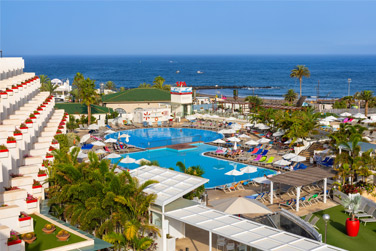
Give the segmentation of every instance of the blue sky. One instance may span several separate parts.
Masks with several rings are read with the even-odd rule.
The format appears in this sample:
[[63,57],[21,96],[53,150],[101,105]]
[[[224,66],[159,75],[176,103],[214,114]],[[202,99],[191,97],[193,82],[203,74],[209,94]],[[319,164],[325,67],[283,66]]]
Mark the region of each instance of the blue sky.
[[1,8],[1,47],[5,55],[57,55],[116,54],[120,55],[163,54],[333,54],[376,54],[376,2],[364,1],[53,1],[32,1],[0,0]]

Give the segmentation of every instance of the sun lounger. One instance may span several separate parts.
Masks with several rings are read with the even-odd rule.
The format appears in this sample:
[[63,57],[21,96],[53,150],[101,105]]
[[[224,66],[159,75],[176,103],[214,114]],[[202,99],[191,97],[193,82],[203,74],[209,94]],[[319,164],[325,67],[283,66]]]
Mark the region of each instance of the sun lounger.
[[312,226],[318,230],[320,229],[316,226],[316,225],[320,218],[316,216],[314,216],[310,222],[309,222]]
[[268,152],[268,150],[264,150],[261,154],[263,156],[265,156]]
[[256,153],[253,153],[253,155],[261,155],[261,154],[263,151],[263,149],[259,149]]
[[280,203],[279,204],[280,209],[282,206],[288,207],[294,210],[295,200],[291,199]]
[[261,163],[266,161],[267,157],[268,156],[262,156],[262,158],[257,162]]
[[306,169],[307,167],[305,164],[301,163],[299,167],[299,169]]
[[221,190],[226,193],[232,192],[228,189],[230,188],[226,185],[222,185],[217,188]]
[[239,181],[238,183],[234,185],[234,188],[238,190],[245,190],[245,189],[241,182]]
[[[361,203],[361,204],[358,209],[355,213],[357,213],[361,214],[366,213],[365,208],[366,210],[367,203]],[[349,214],[353,211],[349,209],[346,209],[345,212]]]
[[343,122],[343,123],[347,123],[349,120],[349,118],[345,118]]
[[249,153],[252,154],[253,154],[259,151],[259,148],[253,148],[255,149],[251,152]]
[[261,159],[262,155],[258,155],[254,160],[251,161],[259,161]]
[[274,156],[270,157],[269,158],[266,162],[262,163],[265,165],[270,164],[272,164],[274,160]]
[[364,223],[365,226],[367,222],[368,223],[376,222],[376,218],[374,217],[370,217],[372,218],[363,218],[359,220]]
[[307,214],[304,218],[304,221],[309,222],[309,221],[313,214],[311,213]]
[[375,212],[376,208],[374,207],[369,207],[366,211],[365,213],[358,213],[354,215],[358,218],[364,218],[373,217],[373,213]]

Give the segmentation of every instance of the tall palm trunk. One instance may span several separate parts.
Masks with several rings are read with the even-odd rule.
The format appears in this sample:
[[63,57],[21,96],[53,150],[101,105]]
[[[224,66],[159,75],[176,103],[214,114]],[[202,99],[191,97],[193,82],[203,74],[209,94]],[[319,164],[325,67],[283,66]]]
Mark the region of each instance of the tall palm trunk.
[[92,124],[91,123],[91,104],[89,104],[87,105],[88,111],[88,125]]
[[365,101],[365,115],[367,118],[368,114],[368,101]]
[[302,78],[303,77],[299,78],[300,84],[300,94],[299,99],[302,95]]

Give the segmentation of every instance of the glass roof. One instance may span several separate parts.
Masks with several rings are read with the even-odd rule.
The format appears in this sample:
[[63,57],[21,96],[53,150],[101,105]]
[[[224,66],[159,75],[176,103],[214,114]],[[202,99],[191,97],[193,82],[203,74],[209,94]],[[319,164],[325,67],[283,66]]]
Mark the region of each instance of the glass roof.
[[165,215],[176,220],[186,223],[224,237],[255,248],[263,250],[276,250],[280,251],[289,250],[333,250],[344,250],[339,248],[332,246],[313,240],[278,229],[274,228],[252,221],[231,215],[200,205],[195,205],[193,206],[179,209],[165,213]]
[[195,189],[200,186],[208,182],[210,180],[203,178],[194,176],[186,174],[172,170],[155,166],[148,166],[146,165],[130,171],[131,176],[138,178],[139,182],[143,183],[148,180],[155,180],[160,183],[149,185],[144,191],[147,193],[153,193],[157,195],[157,198],[154,204],[161,206],[166,205],[181,197]]

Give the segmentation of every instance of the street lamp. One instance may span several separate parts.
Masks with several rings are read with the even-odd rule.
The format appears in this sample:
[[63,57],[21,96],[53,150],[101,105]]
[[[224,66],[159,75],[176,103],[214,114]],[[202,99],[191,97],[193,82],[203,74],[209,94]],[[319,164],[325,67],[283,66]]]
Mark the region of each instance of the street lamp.
[[352,80],[350,79],[352,78],[348,78],[348,96],[350,96],[350,84]]
[[324,219],[325,223],[325,244],[327,241],[327,224],[330,219],[330,215],[329,214],[325,214],[321,217]]

